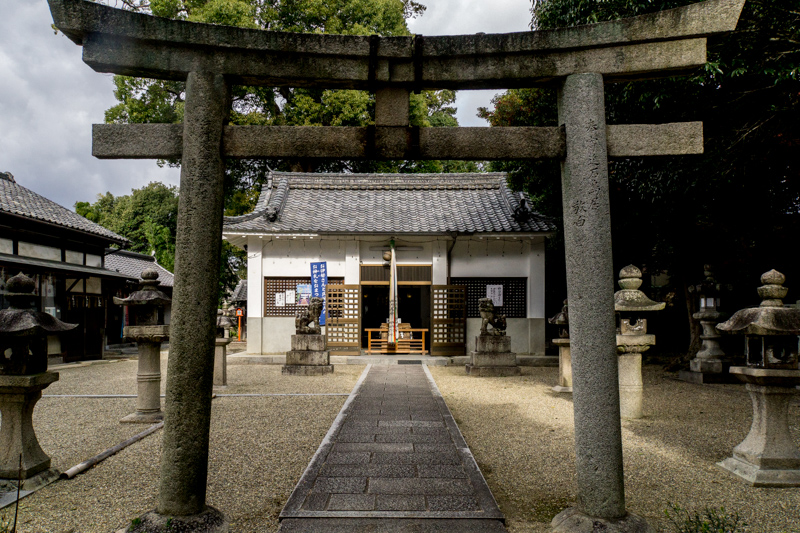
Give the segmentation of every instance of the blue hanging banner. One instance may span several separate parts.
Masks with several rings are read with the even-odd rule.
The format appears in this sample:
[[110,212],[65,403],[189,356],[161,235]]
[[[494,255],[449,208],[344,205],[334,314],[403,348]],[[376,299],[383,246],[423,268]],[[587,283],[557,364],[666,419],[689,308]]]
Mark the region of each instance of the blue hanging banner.
[[321,297],[323,300],[323,307],[319,322],[321,326],[326,324],[326,304],[327,268],[327,262],[311,262],[311,297]]

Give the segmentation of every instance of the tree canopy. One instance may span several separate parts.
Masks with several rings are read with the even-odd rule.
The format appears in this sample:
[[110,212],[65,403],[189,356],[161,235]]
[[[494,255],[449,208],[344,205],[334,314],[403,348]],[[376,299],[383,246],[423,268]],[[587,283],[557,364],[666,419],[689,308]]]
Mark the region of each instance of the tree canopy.
[[[703,263],[715,265],[717,278],[734,284],[741,298],[728,301],[734,305],[752,305],[758,301],[754,291],[760,274],[774,267],[788,275],[787,286],[795,278],[800,291],[800,271],[786,245],[800,228],[800,161],[796,155],[800,138],[800,0],[748,0],[735,32],[709,41],[709,63],[690,77],[606,85],[606,109],[608,124],[655,123],[701,120],[704,124],[705,154],[698,156],[617,159],[610,162],[609,169],[615,266],[619,268],[633,262],[653,273],[668,272],[672,283],[665,290],[675,295],[685,324],[694,307],[686,287],[701,280]],[[540,29],[577,25],[633,16],[689,4],[693,0],[533,0],[532,27]],[[480,112],[493,126],[557,124],[555,91],[544,89],[511,90],[495,99],[495,109]],[[496,164],[494,168],[512,171],[515,185],[528,188],[538,210],[561,217],[560,182],[558,164],[511,162]],[[549,293],[548,307],[556,309],[564,293],[563,284],[559,294]],[[548,281],[564,278],[557,272],[548,273]],[[548,255],[551,268],[556,256]],[[675,350],[687,349],[684,341]]]
[[103,226],[128,239],[131,243],[129,249],[135,252],[146,254],[154,253],[158,263],[172,272],[174,266],[175,238],[178,204],[177,188],[152,181],[148,186],[132,190],[130,195],[115,196],[108,192],[98,195],[95,203],[83,202],[76,202],[75,209],[78,214]]
[[[364,35],[401,36],[410,34],[405,20],[424,14],[425,6],[412,0],[226,0],[122,0],[126,8],[159,16],[190,21],[278,31]],[[374,124],[374,95],[364,91],[307,89],[303,88],[234,86],[230,124],[246,125],[362,126]],[[452,161],[351,161],[333,160],[316,163],[298,160],[226,160],[225,215],[234,216],[252,211],[269,170],[383,172],[448,172],[477,170],[475,163]],[[185,83],[181,82],[114,76],[114,94],[119,103],[106,111],[106,123],[180,123],[183,119]],[[410,121],[413,126],[457,126],[454,91],[442,90],[412,94],[410,98]],[[223,277],[232,289],[236,281],[232,271],[246,277],[245,254],[223,241]],[[113,217],[104,218],[109,206],[128,197],[115,198],[107,193],[92,204],[80,201],[75,208],[88,217],[100,217],[96,220],[103,225],[114,224]],[[157,257],[163,248],[153,246],[161,231],[158,226],[151,240],[145,229],[118,231],[135,243],[134,249],[156,248]],[[172,252],[164,248],[164,264],[171,264],[174,253],[175,224],[169,227]],[[162,161],[158,164],[179,165],[179,161]]]

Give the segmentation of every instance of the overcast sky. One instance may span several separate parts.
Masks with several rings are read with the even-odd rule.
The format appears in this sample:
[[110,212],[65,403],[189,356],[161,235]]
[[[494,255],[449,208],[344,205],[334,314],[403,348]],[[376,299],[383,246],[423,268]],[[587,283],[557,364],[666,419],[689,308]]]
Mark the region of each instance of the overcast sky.
[[[52,20],[46,0],[0,0],[0,171],[12,173],[18,183],[70,209],[78,201],[94,201],[97,195],[109,191],[115,195],[125,194],[154,180],[178,185],[179,173],[177,169],[159,168],[153,160],[99,160],[91,157],[91,124],[104,122],[104,111],[117,103],[113,95],[112,75],[96,73],[81,61],[81,48],[51,29]],[[526,31],[530,18],[530,0],[421,0],[428,8],[425,15],[409,23],[412,32],[427,35],[442,35]],[[479,106],[488,106],[495,91],[459,92],[458,119],[462,126],[486,126],[485,122],[475,116]]]

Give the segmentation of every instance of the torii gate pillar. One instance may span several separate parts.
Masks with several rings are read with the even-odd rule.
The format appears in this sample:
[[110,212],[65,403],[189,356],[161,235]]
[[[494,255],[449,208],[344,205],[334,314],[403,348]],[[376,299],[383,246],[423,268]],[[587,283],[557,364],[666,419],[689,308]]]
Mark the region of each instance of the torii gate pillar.
[[222,131],[230,110],[229,87],[222,75],[206,72],[190,72],[187,78],[175,265],[175,279],[171,325],[170,368],[167,376],[163,452],[157,513],[149,513],[143,518],[200,521],[211,526],[203,531],[227,532],[227,523],[221,512],[205,505],[206,497],[210,422],[213,381],[214,343],[222,229],[224,166],[222,155]]
[[608,165],[603,76],[595,72],[568,75],[561,84],[558,101],[559,123],[565,126],[567,149],[562,165],[562,194],[572,353],[573,395],[578,506],[565,510],[554,518],[552,524],[555,532],[573,532],[594,531],[593,524],[600,521],[611,531],[649,532],[653,530],[642,518],[627,513],[625,502],[614,310],[614,292],[608,178]]

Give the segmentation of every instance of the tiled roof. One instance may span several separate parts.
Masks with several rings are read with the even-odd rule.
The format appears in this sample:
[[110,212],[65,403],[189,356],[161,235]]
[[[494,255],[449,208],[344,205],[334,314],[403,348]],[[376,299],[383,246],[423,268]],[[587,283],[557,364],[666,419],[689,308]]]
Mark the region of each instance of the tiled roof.
[[[256,207],[252,213],[236,217],[224,217],[224,232],[265,233],[315,232],[320,233],[388,233],[505,232],[551,232],[556,229],[552,221],[534,212],[528,211],[527,218],[515,218],[514,213],[520,206],[520,196],[508,188],[505,173],[413,174],[322,174],[273,172],[264,187]],[[275,213],[278,217],[271,222],[268,217]]]
[[[154,257],[130,251],[122,250],[111,253],[107,253],[104,264],[106,269],[122,273],[134,279],[141,279],[141,274],[145,269],[150,268],[154,269],[159,273],[158,280],[162,287],[173,287],[173,274],[156,262]],[[110,248],[107,252],[111,252]]]
[[231,295],[230,301],[234,302],[243,301],[247,302],[247,280],[240,280],[233,291]]
[[127,239],[28,189],[16,183],[10,173],[0,173],[0,212],[29,218],[70,228],[103,237],[114,243],[128,243]]

